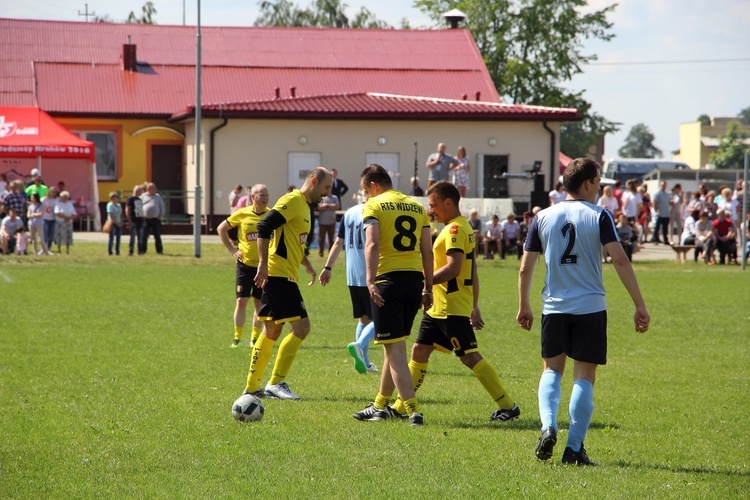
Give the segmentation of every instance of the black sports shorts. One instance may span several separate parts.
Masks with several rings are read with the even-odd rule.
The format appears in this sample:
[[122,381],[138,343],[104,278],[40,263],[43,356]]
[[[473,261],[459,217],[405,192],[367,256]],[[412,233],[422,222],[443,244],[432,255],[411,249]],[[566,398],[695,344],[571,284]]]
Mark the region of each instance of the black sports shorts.
[[417,337],[415,342],[419,344],[433,345],[439,351],[448,353],[452,351],[460,357],[470,353],[478,351],[476,336],[474,330],[471,325],[469,317],[457,316],[449,316],[445,319],[435,318],[425,314],[421,321]]
[[349,286],[350,295],[353,309],[353,317],[358,319],[366,315],[370,319],[372,319],[372,306],[369,291],[367,287],[357,286]]
[[259,299],[262,297],[262,289],[256,286],[254,280],[258,268],[246,265],[238,260],[236,270],[236,298],[253,297]]
[[607,310],[599,312],[581,315],[565,314],[548,314],[542,316],[541,353],[543,358],[551,358],[564,353],[569,357],[575,360],[603,365],[606,364],[607,354]]
[[263,289],[261,301],[261,308],[257,315],[260,321],[273,321],[278,324],[297,320],[308,317],[304,302],[297,283],[281,277],[269,277],[267,282]]
[[414,319],[421,306],[421,294],[423,286],[423,276],[421,272],[415,271],[395,271],[376,277],[375,283],[385,303],[381,308],[372,302],[373,320],[375,324],[375,336],[374,343],[378,344],[393,343],[404,339],[409,336]]

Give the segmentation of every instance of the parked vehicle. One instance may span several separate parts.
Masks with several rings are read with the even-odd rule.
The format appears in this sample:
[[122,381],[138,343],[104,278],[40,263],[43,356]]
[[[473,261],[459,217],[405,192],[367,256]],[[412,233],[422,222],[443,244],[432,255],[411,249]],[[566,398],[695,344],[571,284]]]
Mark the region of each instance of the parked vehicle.
[[624,184],[628,179],[637,179],[640,183],[644,176],[655,170],[691,170],[688,165],[682,162],[654,159],[646,159],[626,158],[624,159],[613,159],[606,161],[603,167],[603,176],[620,181]]

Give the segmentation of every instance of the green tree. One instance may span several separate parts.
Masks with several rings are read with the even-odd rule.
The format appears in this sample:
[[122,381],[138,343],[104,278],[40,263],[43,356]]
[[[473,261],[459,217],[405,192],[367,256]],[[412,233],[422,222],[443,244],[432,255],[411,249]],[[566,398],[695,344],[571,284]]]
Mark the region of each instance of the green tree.
[[718,148],[711,156],[710,161],[715,165],[717,169],[739,169],[743,168],[745,154],[750,152],[750,146],[744,142],[748,135],[743,129],[739,120],[733,120],[728,123],[726,136],[722,137]]
[[696,119],[704,126],[710,126],[711,124],[711,118],[706,114],[702,114]]
[[592,111],[582,94],[569,91],[562,86],[580,72],[586,64],[596,60],[598,56],[583,54],[583,42],[587,39],[611,40],[614,36],[611,32],[612,25],[605,17],[615,10],[616,4],[585,14],[582,9],[587,6],[587,0],[415,0],[414,5],[440,25],[444,23],[440,15],[455,7],[468,15],[467,27],[472,33],[500,95],[507,102],[563,107],[576,107],[581,111],[583,119],[580,124],[567,124],[561,130],[561,145],[567,153],[575,157],[577,152],[585,152],[605,134],[619,130],[619,125]]
[[391,28],[388,24],[380,20],[370,11],[363,6],[351,19],[345,14],[348,5],[337,0],[314,0],[307,9],[299,7],[294,3],[288,0],[264,0],[259,3],[260,15],[255,21],[254,26],[320,27],[355,28]]
[[740,119],[741,124],[746,125],[750,125],[750,107],[746,107],[739,112],[738,116]]
[[126,23],[143,24],[156,24],[155,19],[155,14],[157,14],[157,11],[152,1],[148,1],[142,6],[141,11],[141,16],[137,17],[134,11],[131,11]]
[[624,158],[662,158],[662,151],[653,144],[655,137],[649,128],[644,124],[640,123],[632,127],[625,140],[625,144],[618,150],[618,154]]

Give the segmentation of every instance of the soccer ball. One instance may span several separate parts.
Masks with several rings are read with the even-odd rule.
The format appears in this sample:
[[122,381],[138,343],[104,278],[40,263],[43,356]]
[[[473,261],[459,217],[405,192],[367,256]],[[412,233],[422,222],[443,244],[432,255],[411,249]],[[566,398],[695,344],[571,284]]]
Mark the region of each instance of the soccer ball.
[[241,422],[245,422],[260,421],[264,414],[264,406],[262,400],[259,398],[250,394],[244,394],[233,403],[232,408],[232,415],[235,420]]

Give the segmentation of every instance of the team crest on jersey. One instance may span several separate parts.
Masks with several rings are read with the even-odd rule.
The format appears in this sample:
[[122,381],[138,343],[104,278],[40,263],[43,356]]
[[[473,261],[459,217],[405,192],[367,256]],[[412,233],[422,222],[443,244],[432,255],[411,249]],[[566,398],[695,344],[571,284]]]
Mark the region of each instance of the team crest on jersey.
[[454,225],[450,227],[450,234],[458,234],[459,230],[459,227]]
[[306,245],[307,239],[307,233],[301,233],[299,236],[300,240],[299,240],[301,245]]

